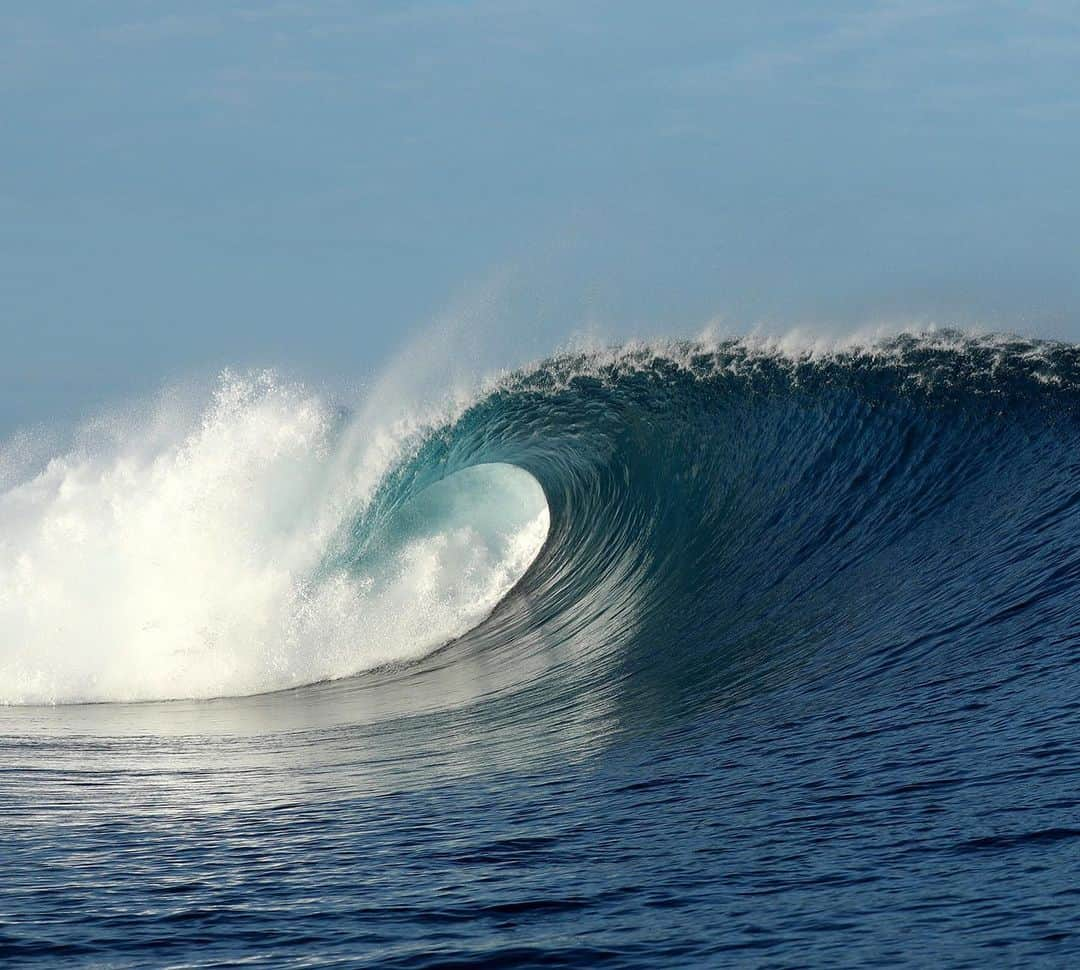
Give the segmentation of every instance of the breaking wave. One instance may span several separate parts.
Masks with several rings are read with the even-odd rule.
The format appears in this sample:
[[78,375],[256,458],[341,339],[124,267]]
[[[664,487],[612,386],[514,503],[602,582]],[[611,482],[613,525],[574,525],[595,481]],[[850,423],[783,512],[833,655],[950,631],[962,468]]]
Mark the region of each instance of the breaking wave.
[[1073,346],[943,331],[848,345],[792,344],[750,339],[636,345],[560,356],[484,382],[466,399],[406,417],[371,400],[350,411],[273,374],[224,375],[207,403],[192,407],[166,395],[147,413],[97,422],[62,449],[23,435],[0,449],[0,703],[27,704],[233,696],[280,690],[410,664],[452,643],[449,658],[503,652],[515,691],[528,679],[571,663],[577,691],[618,690],[669,706],[731,696],[800,675],[819,677],[842,663],[861,675],[895,675],[934,648],[994,650],[1024,634],[1066,639],[1079,620],[1080,354]]

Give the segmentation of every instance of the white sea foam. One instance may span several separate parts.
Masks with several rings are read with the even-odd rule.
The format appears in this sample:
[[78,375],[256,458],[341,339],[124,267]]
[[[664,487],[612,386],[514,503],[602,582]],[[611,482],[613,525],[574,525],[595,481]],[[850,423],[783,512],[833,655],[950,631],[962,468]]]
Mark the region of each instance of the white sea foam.
[[363,421],[341,431],[332,408],[318,396],[269,373],[243,377],[225,375],[208,402],[191,407],[174,394],[143,413],[98,422],[48,460],[34,459],[31,443],[19,438],[3,453],[4,479],[0,483],[0,703],[49,703],[241,695],[315,682],[421,656],[468,630],[487,614],[528,567],[547,535],[548,513],[541,488],[526,472],[503,465],[479,466],[417,499],[427,516],[412,513],[412,529],[381,545],[377,561],[328,572],[320,565],[348,519],[364,506],[388,468],[406,452],[418,426],[400,417],[382,426],[365,409]]

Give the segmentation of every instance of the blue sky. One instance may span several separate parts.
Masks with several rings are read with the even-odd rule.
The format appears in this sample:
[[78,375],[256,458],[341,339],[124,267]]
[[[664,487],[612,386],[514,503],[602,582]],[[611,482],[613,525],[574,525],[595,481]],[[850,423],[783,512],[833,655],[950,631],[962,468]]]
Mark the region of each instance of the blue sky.
[[0,9],[0,101],[4,150],[0,174],[0,429],[82,415],[119,396],[144,393],[175,377],[267,363],[309,379],[347,380],[367,373],[431,320],[479,299],[507,340],[537,355],[583,325],[618,335],[692,334],[715,316],[736,327],[840,329],[883,319],[929,319],[1080,339],[1080,6],[1056,2],[747,3],[535,2],[176,2],[7,0]]

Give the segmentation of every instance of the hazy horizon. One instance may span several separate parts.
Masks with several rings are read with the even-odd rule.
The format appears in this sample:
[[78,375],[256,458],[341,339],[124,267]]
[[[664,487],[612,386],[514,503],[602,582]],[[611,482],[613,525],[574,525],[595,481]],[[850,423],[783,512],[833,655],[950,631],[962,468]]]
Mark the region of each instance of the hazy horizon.
[[1068,94],[1080,47],[1080,13],[1067,4],[1002,5],[967,2],[676,5],[662,13],[645,3],[290,3],[36,4],[15,0],[0,14],[1,82],[10,138],[0,180],[4,357],[0,366],[0,431],[91,414],[116,400],[155,392],[165,381],[210,375],[225,367],[274,366],[300,378],[346,382],[375,374],[406,339],[448,315],[483,313],[487,330],[532,357],[583,328],[609,337],[690,335],[717,318],[731,329],[844,331],[885,321],[970,326],[1057,338],[1080,339],[1076,270],[1080,205],[1074,175],[1080,139],[1080,102]]

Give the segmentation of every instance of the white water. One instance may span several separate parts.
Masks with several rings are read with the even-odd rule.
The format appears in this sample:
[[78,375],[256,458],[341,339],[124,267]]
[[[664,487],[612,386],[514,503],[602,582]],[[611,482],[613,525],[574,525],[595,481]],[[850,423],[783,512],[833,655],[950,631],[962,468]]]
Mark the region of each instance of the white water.
[[333,409],[316,395],[266,374],[247,378],[224,377],[210,401],[192,407],[165,397],[145,413],[99,423],[46,461],[34,461],[34,441],[25,437],[0,448],[0,703],[15,704],[226,696],[255,693],[335,678],[422,656],[467,631],[489,613],[533,561],[548,532],[548,509],[538,483],[522,470],[504,465],[481,465],[430,489],[404,511],[403,525],[354,571],[322,575],[319,565],[347,522],[364,506],[387,468],[407,454],[418,423],[372,424],[370,401],[360,426],[336,428]]

